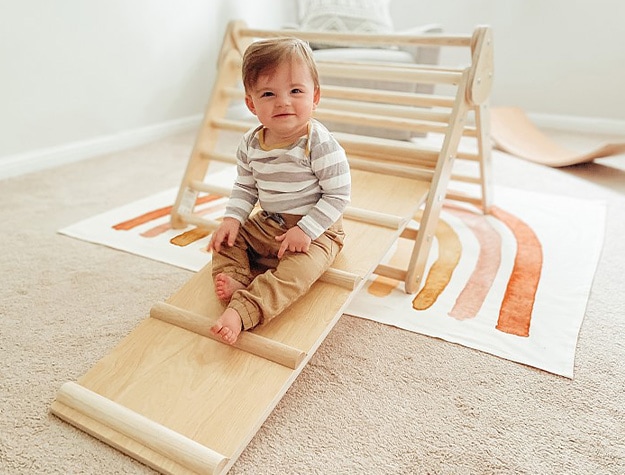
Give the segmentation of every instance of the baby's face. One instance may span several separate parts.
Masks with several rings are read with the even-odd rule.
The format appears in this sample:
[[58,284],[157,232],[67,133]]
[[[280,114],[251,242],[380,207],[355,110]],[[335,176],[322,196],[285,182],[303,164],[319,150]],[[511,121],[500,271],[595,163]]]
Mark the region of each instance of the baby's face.
[[246,103],[248,107],[258,118],[265,128],[265,143],[268,145],[280,143],[291,143],[307,133],[307,126],[320,97],[319,89],[315,87],[313,79],[309,69],[302,60],[294,59],[294,60],[282,63],[274,69],[260,75],[255,86],[246,96]]

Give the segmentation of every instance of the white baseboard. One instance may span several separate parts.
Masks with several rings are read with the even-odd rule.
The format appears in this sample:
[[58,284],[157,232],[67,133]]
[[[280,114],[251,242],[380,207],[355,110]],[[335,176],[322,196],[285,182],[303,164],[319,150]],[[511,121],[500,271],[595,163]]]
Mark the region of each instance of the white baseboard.
[[605,135],[625,135],[625,120],[576,116],[535,113],[528,113],[528,117],[532,120],[537,127],[567,132],[586,133]]
[[202,119],[202,115],[195,115],[158,124],[122,132],[112,135],[104,136],[84,141],[70,143],[60,146],[36,150],[19,154],[0,157],[0,180],[28,173],[42,170],[138,146],[173,134],[191,130],[198,127]]

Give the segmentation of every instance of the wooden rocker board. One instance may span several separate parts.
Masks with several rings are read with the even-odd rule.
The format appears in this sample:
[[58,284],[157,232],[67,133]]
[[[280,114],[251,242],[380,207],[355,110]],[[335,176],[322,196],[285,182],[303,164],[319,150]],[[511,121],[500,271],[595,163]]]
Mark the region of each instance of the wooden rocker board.
[[[409,97],[370,91],[335,90],[344,98],[319,109],[320,115],[350,118],[351,113],[370,123],[442,132],[445,138],[439,150],[363,137],[341,137],[352,168],[352,202],[345,216],[346,244],[330,270],[300,300],[270,322],[242,334],[233,347],[212,338],[209,328],[224,308],[214,294],[210,264],[198,272],[168,300],[153,306],[148,317],[78,381],[63,384],[51,408],[53,414],[165,474],[224,473],[231,467],[333,327],[352,298],[373,272],[405,280],[406,288],[418,286],[430,248],[433,233],[452,172],[460,137],[468,131],[479,141],[488,135],[480,126],[486,123],[484,104],[490,85],[492,54],[480,55],[482,50],[492,51],[490,29],[482,27],[473,36],[401,37],[401,41],[416,44],[471,47],[472,63],[460,71],[421,69],[416,66],[360,65],[340,69],[340,74],[354,74],[354,68],[368,68],[369,72],[450,85],[456,88],[450,100],[439,96],[416,98],[415,116],[391,117],[389,113],[407,113],[398,106],[380,111],[374,106],[381,97],[404,101]],[[214,149],[219,130],[249,128],[224,118],[229,103],[222,98],[240,97],[232,85],[240,72],[240,54],[248,40],[282,33],[247,29],[237,21],[229,26],[222,51],[216,85],[174,208],[172,223],[183,227],[189,223],[210,228],[217,224],[193,215],[193,204],[198,193],[217,191],[202,182],[209,161],[224,157]],[[407,270],[380,265],[385,255],[399,238],[415,240],[414,260],[407,264]],[[359,44],[397,41],[397,36],[369,35],[344,35],[296,32],[298,36]],[[488,170],[485,149],[478,147],[484,154],[467,158],[478,163],[480,171]],[[474,107],[478,128],[465,126],[468,113]],[[423,213],[418,231],[407,225],[418,212]],[[486,191],[485,175],[469,181]],[[430,110],[434,100],[451,111]],[[484,197],[470,201],[484,207]],[[360,98],[352,103],[342,101],[351,96]],[[324,72],[337,66],[319,66]]]
[[522,109],[514,107],[499,107],[491,109],[491,136],[495,146],[501,150],[529,161],[552,167],[562,167],[591,162],[596,159],[622,154],[625,154],[625,142],[607,143],[585,153],[568,149],[556,143],[536,127],[527,116]]

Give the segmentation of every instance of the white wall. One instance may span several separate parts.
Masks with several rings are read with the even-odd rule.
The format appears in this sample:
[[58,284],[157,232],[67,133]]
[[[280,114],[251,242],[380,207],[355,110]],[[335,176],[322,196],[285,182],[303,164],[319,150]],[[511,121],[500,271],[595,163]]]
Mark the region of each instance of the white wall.
[[[215,77],[216,57],[228,19],[244,19],[250,26],[271,28],[295,21],[295,0],[67,0],[0,0],[0,178],[112,151],[182,129],[197,126]],[[625,1],[613,0],[392,0],[391,9],[397,29],[428,23],[440,23],[449,33],[470,33],[476,24],[492,24],[495,33],[496,75],[492,101],[493,105],[517,105],[529,112],[556,116],[591,117],[622,125],[625,118]]]
[[425,23],[440,23],[448,33],[470,33],[477,24],[488,24],[493,27],[495,44],[495,78],[491,101],[493,105],[519,106],[532,113],[562,116],[589,117],[625,122],[625,1],[616,0],[391,0],[392,15],[396,28],[404,28]]
[[242,19],[256,27],[277,27],[284,23],[282,3],[289,0],[187,0],[176,2],[169,0],[0,0],[0,177],[53,165],[112,150],[116,147],[133,144],[167,132],[197,125],[213,84],[217,54],[228,19]]

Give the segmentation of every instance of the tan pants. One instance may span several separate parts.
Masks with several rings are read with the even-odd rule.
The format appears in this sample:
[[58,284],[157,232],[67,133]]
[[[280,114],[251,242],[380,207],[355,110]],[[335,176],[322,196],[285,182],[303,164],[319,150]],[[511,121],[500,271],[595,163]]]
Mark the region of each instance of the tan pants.
[[212,261],[212,271],[213,277],[223,272],[244,285],[244,289],[234,292],[228,307],[237,311],[241,317],[245,330],[266,322],[279,314],[309,290],[312,284],[328,269],[343,246],[344,233],[341,220],[337,221],[331,228],[311,243],[309,251],[305,253],[287,251],[280,260],[276,257],[281,244],[274,239],[295,225],[302,216],[283,214],[277,215],[261,211],[248,219],[240,229],[234,245],[230,247],[222,245],[220,253],[214,253]]

